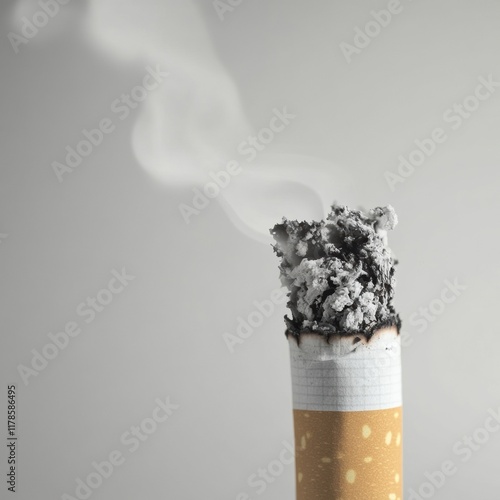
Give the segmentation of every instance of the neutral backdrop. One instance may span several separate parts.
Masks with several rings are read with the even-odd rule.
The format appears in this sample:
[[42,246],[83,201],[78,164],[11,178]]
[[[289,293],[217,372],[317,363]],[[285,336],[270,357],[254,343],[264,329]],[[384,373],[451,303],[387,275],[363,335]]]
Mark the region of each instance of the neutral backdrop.
[[[13,0],[0,3],[1,117],[0,229],[1,339],[0,435],[6,436],[7,384],[18,386],[17,498],[48,500],[76,497],[77,480],[94,479],[91,499],[293,499],[294,466],[276,464],[282,450],[293,440],[289,362],[283,319],[287,307],[282,302],[238,343],[227,347],[241,323],[280,286],[268,228],[282,217],[321,218],[333,200],[357,208],[393,204],[401,221],[389,240],[399,260],[396,304],[403,320],[405,498],[447,499],[498,500],[500,433],[491,416],[500,412],[500,378],[498,316],[498,237],[500,142],[500,4],[494,0],[286,1],[99,0],[58,3],[44,18],[43,1]],[[59,173],[69,148],[75,148],[104,119],[110,130],[75,168]],[[238,172],[218,194],[193,210],[194,187],[203,190],[230,163]],[[71,321],[81,332],[55,353],[48,344]],[[100,482],[92,463],[106,461],[114,453],[124,460]],[[166,422],[154,423],[158,398],[175,406]],[[277,113],[292,115],[280,132],[263,131]],[[105,292],[113,272],[129,275],[127,286]],[[249,136],[259,134],[268,143],[253,155],[247,152]],[[154,70],[159,84],[149,92],[135,89]],[[150,432],[134,445],[126,442],[135,425]],[[83,303],[97,296],[107,303],[92,315]],[[256,477],[270,467],[277,474],[256,487]],[[32,360],[42,351],[53,357],[34,370]],[[412,156],[419,165],[398,170],[401,159]],[[0,455],[2,475],[8,470],[5,440]],[[451,461],[454,472],[444,477],[438,471]],[[1,498],[16,498],[1,484]],[[427,147],[428,155],[417,153],[417,141]],[[131,91],[140,101],[121,102]],[[428,143],[434,133],[442,142]]]

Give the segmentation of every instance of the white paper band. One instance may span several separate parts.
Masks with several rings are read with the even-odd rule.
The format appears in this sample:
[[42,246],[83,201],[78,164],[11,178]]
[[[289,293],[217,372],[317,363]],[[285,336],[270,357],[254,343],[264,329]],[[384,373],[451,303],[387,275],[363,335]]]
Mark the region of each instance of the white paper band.
[[389,328],[378,331],[369,342],[360,337],[354,343],[354,337],[334,337],[328,345],[324,337],[314,334],[301,335],[300,347],[290,335],[289,340],[291,359],[293,398],[293,409],[308,410],[339,411],[360,411],[386,409],[401,406],[402,402],[401,379],[401,359],[400,338],[395,329]]

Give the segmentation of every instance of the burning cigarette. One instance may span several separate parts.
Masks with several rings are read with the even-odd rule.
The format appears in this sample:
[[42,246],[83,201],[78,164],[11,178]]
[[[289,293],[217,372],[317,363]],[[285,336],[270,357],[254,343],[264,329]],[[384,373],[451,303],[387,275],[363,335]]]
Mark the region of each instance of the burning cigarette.
[[277,242],[274,248],[281,260],[280,269],[282,283],[289,289],[288,302],[293,317],[285,317],[291,360],[296,461],[296,478],[297,500],[402,500],[402,412],[400,342],[400,320],[392,304],[395,283],[394,274],[395,261],[387,245],[386,232],[396,226],[397,218],[392,207],[377,208],[367,213],[334,206],[326,221],[308,223],[285,220],[270,230]]

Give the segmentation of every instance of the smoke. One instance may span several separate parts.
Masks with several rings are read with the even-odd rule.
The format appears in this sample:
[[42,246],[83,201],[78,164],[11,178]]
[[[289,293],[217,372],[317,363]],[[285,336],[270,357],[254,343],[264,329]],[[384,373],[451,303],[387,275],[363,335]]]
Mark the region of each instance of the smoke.
[[209,173],[221,169],[230,161],[236,161],[243,167],[227,188],[222,189],[217,199],[233,223],[246,234],[258,240],[269,242],[268,228],[283,216],[301,219],[322,218],[335,198],[344,201],[349,189],[349,180],[339,168],[321,159],[296,155],[273,155],[264,151],[259,152],[258,157],[249,162],[238,153],[238,145],[256,132],[246,118],[236,85],[218,58],[201,12],[192,0],[135,1],[131,0],[90,0],[87,31],[92,41],[117,58],[127,61],[140,58],[152,64],[159,64],[171,73],[166,82],[144,102],[133,130],[132,143],[133,151],[142,167],[157,180],[169,185],[201,185],[210,180]]

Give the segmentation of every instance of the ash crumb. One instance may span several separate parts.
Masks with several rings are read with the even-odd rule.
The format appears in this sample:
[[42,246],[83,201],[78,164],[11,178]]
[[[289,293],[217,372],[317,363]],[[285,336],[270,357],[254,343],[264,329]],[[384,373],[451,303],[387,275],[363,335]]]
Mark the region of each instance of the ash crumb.
[[376,329],[390,325],[400,326],[400,320],[392,305],[395,283],[394,271],[395,261],[387,245],[387,232],[397,226],[397,215],[391,206],[376,208],[367,213],[335,205],[325,221],[315,222],[290,221],[285,218],[270,231],[276,241],[273,249],[281,260],[280,267],[281,282],[289,289],[289,306],[293,318],[284,317],[290,334],[297,336],[306,331],[330,335],[334,333],[348,335],[361,332],[369,337]]

